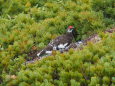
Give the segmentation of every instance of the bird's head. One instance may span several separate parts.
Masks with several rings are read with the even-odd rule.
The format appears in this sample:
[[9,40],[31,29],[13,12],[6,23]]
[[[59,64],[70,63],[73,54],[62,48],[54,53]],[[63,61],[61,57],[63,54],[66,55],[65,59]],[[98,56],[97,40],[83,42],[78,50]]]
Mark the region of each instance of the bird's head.
[[68,26],[67,31],[69,33],[74,32],[72,31],[76,28],[73,26]]
[[72,33],[75,38],[78,34],[79,35],[76,30],[74,26],[68,26],[67,31],[67,33]]

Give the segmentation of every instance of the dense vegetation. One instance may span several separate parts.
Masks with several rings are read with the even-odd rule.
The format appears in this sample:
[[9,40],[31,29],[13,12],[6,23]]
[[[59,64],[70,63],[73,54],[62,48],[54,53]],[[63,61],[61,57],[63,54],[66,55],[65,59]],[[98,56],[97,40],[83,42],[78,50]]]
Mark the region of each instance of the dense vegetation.
[[87,47],[80,51],[75,51],[71,50],[67,53],[61,54],[58,53],[55,55],[37,62],[34,64],[29,64],[25,66],[24,63],[26,59],[31,58],[27,56],[27,53],[35,49],[39,50],[45,47],[51,39],[53,39],[61,34],[65,33],[65,28],[69,25],[73,25],[76,27],[76,31],[80,34],[75,39],[78,40],[84,39],[90,35],[98,31],[101,31],[108,28],[115,27],[115,0],[0,0],[0,81],[1,85],[6,86],[6,85],[11,86],[18,86],[16,85],[25,86],[52,86],[56,85],[59,86],[71,86],[69,85],[76,86],[107,86],[109,85],[114,86],[115,82],[115,54],[114,55],[115,49],[114,45],[115,41],[115,34],[111,35],[112,36],[106,35],[102,35],[102,42],[98,44],[89,44]]
[[[13,67],[10,64],[10,74],[4,75],[3,73],[4,81],[3,85],[12,86],[18,86],[16,85],[23,86],[71,86],[69,85],[74,86],[114,86],[115,84],[115,52],[115,45],[114,47],[115,39],[115,33],[111,35],[105,35],[101,34],[103,41],[102,41],[99,43],[95,44],[89,43],[88,46],[84,47],[84,49],[75,51],[72,49],[67,53],[60,54],[58,51],[57,54],[55,54],[39,61],[37,61],[33,64],[28,64],[26,65],[22,64],[20,65],[21,61],[24,61],[20,58],[15,60],[15,63],[12,62]],[[16,69],[18,70],[13,70]],[[9,73],[9,70],[7,70],[8,71]]]

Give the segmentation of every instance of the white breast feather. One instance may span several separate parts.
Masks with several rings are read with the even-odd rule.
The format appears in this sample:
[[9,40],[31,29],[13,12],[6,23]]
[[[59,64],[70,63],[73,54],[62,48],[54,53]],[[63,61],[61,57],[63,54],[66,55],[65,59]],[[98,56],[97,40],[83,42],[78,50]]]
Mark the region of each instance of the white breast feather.
[[66,47],[68,43],[64,43],[66,44],[62,44],[58,45],[59,50],[60,49],[64,49]]
[[68,44],[69,43],[65,43],[64,46],[66,47]]
[[62,44],[58,45],[59,50],[60,48],[64,48],[66,47]]
[[37,54],[38,58],[43,50],[41,52]]
[[46,51],[45,53],[47,54],[51,54],[53,52],[51,51]]

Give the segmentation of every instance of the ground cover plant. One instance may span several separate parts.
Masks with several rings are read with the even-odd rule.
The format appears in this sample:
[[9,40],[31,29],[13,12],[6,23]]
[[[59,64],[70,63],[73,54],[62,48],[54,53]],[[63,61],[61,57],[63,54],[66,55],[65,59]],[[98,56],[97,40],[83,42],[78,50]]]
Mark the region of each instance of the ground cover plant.
[[[18,70],[10,70],[10,74],[4,75],[3,77],[4,81],[3,85],[12,86],[18,86],[16,85],[23,86],[114,86],[115,84],[114,80],[115,78],[115,53],[114,55],[115,49],[114,45],[115,41],[115,33],[109,34],[100,33],[102,34],[100,35],[102,39],[103,40],[98,43],[94,44],[93,43],[89,43],[83,50],[78,50],[70,49],[69,52],[66,52],[62,54],[58,52],[54,55],[35,62],[35,63],[24,65],[26,64],[21,64],[19,68],[18,66]],[[19,64],[21,63],[17,60],[16,64]],[[16,67],[18,65],[15,65],[15,66]]]
[[[36,63],[25,66],[22,64],[28,59],[32,59],[32,57],[28,57],[28,53],[32,50],[40,50],[46,46],[49,42],[49,41],[62,34],[65,33],[65,28],[70,25],[76,26],[76,31],[80,34],[76,37],[76,41],[84,39],[96,32],[99,32],[109,28],[115,27],[115,1],[113,0],[56,0],[0,0],[0,81],[1,85],[5,86],[6,85],[10,86],[14,85],[26,86],[31,85],[35,86],[43,85],[41,86],[54,85],[65,86],[69,85],[76,86],[97,86],[107,86],[109,85],[114,86],[115,82],[114,71],[114,56],[115,56],[113,52],[115,51],[114,46],[114,33],[112,36],[106,35],[103,36],[103,42],[96,45],[90,44],[82,51],[76,51],[70,50],[67,54],[61,54],[57,53],[56,56],[52,56]],[[83,67],[79,67],[80,66],[81,63]],[[83,55],[85,51],[86,55]]]

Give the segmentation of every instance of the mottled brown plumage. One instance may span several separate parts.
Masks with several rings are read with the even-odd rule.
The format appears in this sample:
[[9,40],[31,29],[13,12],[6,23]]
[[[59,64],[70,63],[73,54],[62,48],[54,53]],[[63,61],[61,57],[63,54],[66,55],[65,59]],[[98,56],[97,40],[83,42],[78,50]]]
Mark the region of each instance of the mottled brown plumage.
[[73,26],[69,26],[67,29],[67,33],[56,38],[49,43],[48,46],[38,53],[37,56],[41,56],[47,52],[51,53],[50,52],[50,50],[52,54],[52,50],[60,50],[60,52],[63,52],[65,48],[71,44],[73,39],[74,39],[74,33],[73,35],[74,29],[74,27]]
[[65,34],[60,36],[55,39],[51,42],[49,43],[54,46],[58,46],[59,44],[63,44],[68,43],[68,46],[71,42],[72,43],[73,38],[74,38],[72,33],[67,33]]

